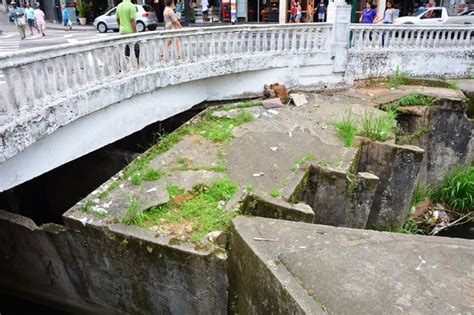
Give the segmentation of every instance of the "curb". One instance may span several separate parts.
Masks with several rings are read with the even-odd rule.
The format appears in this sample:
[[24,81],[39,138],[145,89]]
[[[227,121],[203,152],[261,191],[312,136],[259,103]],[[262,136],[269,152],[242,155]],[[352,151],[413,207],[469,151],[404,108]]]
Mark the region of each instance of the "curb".
[[[81,26],[73,24],[72,26],[72,30],[75,31],[92,31],[97,30],[92,26]],[[46,25],[46,29],[59,30],[64,30],[64,26],[63,28],[62,24],[55,24],[49,23]]]

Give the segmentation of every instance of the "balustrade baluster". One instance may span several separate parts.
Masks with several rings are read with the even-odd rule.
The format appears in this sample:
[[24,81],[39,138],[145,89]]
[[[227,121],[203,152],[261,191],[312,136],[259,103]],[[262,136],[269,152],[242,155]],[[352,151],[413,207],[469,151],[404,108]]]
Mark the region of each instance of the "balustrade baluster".
[[280,30],[278,33],[278,38],[277,51],[280,52],[283,50],[283,30]]
[[290,44],[289,31],[290,30],[286,29],[284,31],[284,46],[283,50],[286,51],[290,50],[289,49]]
[[275,36],[276,30],[274,29],[271,30],[270,41],[270,49],[271,51],[275,51],[276,43],[276,34]]
[[300,37],[298,50],[301,51],[307,50],[306,49],[306,42],[307,44],[308,33],[309,29],[307,28],[302,28],[300,32]]
[[269,34],[267,30],[259,31],[260,35],[261,33],[261,42],[260,40],[261,50],[263,52],[267,52],[271,49],[270,48],[271,43],[269,43],[269,40],[272,40],[269,38]]
[[73,56],[71,55],[67,55],[62,58],[64,62],[65,68],[67,72],[66,74],[67,86],[70,89],[74,89],[79,86],[79,85],[76,80],[76,76],[75,74],[76,70]]
[[297,31],[294,29],[290,30],[289,29],[288,35],[289,33],[289,37],[291,37],[291,46],[290,50],[292,51],[296,51],[297,39]]
[[29,68],[25,66],[21,66],[19,69],[20,77],[20,91],[22,92],[22,96],[20,100],[20,108],[25,107],[30,107],[33,105],[34,97],[33,91],[34,87],[34,82],[32,74]]
[[263,35],[258,29],[255,34],[255,44],[253,48],[254,50],[254,52],[260,52],[262,51],[262,47]]
[[218,41],[217,46],[217,55],[220,56],[224,55],[224,40],[225,42],[224,32],[220,32]]
[[8,68],[3,70],[4,79],[8,89],[3,89],[5,97],[4,103],[5,103],[4,107],[6,111],[11,112],[18,108],[19,108],[19,104],[18,97],[22,97],[18,93],[18,89],[15,78],[17,72],[15,68]]
[[94,65],[96,68],[97,79],[98,81],[103,80],[106,76],[105,68],[106,66],[105,62],[106,63],[103,52],[102,52],[98,50],[95,50],[91,52],[93,59]]
[[36,102],[43,98],[44,96],[45,91],[44,86],[45,77],[43,75],[42,77],[41,68],[43,64],[42,62],[37,62],[32,64],[32,74],[34,77],[33,81],[34,79],[33,86],[34,86],[33,90],[34,98],[35,102]]

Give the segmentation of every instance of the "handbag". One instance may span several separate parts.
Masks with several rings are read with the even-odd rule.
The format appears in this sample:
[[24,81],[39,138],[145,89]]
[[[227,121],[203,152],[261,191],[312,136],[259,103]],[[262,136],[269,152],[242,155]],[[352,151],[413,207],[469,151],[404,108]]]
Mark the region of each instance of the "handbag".
[[26,20],[24,14],[23,16],[17,17],[17,22],[19,26],[23,26],[26,25]]
[[68,21],[67,25],[70,26],[72,26],[72,24],[71,20],[68,20]]

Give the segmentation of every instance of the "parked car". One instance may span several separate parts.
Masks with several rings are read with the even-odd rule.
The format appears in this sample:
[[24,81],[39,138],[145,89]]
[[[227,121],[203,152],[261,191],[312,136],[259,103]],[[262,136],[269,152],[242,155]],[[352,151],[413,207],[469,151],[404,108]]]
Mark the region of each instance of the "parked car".
[[433,7],[420,12],[413,16],[407,16],[396,19],[395,24],[405,24],[428,25],[433,25],[456,24],[474,24],[474,16],[465,15],[459,16],[449,16],[445,7]]
[[[154,10],[151,6],[147,5],[135,5],[136,11],[136,23],[138,32],[144,32],[147,28],[152,31],[157,29],[158,21],[156,14]],[[104,33],[108,31],[108,30],[119,31],[119,27],[116,18],[116,11],[117,7],[115,7],[103,14],[104,15],[99,16],[94,20],[93,25],[99,32]]]
[[474,16],[474,9],[469,9],[471,10],[467,10],[456,15],[461,16]]

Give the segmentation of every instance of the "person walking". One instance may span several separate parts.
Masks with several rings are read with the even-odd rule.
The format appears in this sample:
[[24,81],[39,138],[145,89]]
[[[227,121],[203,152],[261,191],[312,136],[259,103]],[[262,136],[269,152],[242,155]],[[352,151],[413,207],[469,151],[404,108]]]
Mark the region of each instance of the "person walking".
[[374,21],[374,23],[377,23],[381,21],[385,24],[392,24],[395,22],[396,18],[396,12],[394,8],[393,2],[390,0],[389,0],[386,5],[386,9],[385,9],[383,18],[379,16]]
[[39,29],[41,32],[44,37],[45,35],[45,31],[46,27],[45,16],[44,12],[42,11],[39,4],[36,5],[35,15],[35,19],[36,25]]
[[71,21],[69,19],[69,15],[65,4],[63,4],[62,7],[62,13],[63,25],[65,29],[65,31],[72,30]]
[[[116,19],[119,27],[119,31],[120,35],[132,34],[137,32],[136,23],[136,9],[134,4],[132,4],[131,0],[124,0],[117,6],[116,15]],[[135,43],[134,48],[135,56],[137,59],[138,64],[139,62],[140,47],[138,43]],[[128,44],[125,47],[125,55],[127,59],[130,57],[130,48]]]
[[33,29],[34,27],[37,31],[39,35],[40,33],[40,31],[35,22],[35,11],[28,2],[27,4],[26,2],[26,9],[25,11],[29,28],[30,30],[30,34],[33,35]]
[[302,13],[302,9],[300,3],[301,2],[297,2],[297,11],[295,21],[297,23],[301,23]]
[[14,23],[17,27],[20,34],[20,36],[21,40],[25,39],[26,36],[25,31],[26,19],[24,10],[20,7],[17,7],[16,2],[13,1],[9,4],[11,5],[10,14],[12,16]]
[[[182,28],[182,26],[174,10],[174,4],[173,0],[166,0],[165,3],[166,6],[163,12],[163,14],[165,25],[165,30],[173,30]],[[179,59],[181,58],[180,53],[180,43],[179,38],[176,38],[176,50],[177,58]],[[174,41],[171,39],[167,41],[167,47],[170,47]],[[163,58],[163,52],[160,53],[161,57]]]
[[309,2],[308,0],[307,8],[306,21],[304,22],[311,23],[314,21],[313,17],[313,13],[314,9],[313,6],[313,2],[310,0]]
[[316,9],[318,22],[324,22],[325,20],[326,12],[326,8],[324,0],[320,0],[320,2],[317,7]]
[[[208,19],[209,13],[209,4],[208,0],[201,0],[201,4],[203,17],[203,22],[206,23],[209,21],[209,17]],[[166,2],[165,3],[166,5]]]
[[377,13],[373,6],[373,4],[369,2],[366,3],[366,7],[363,11],[361,16],[359,20],[360,23],[371,24],[373,23],[377,15]]
[[290,13],[290,17],[289,21],[290,23],[294,23],[296,18],[297,11],[297,7],[296,0],[292,0],[291,4]]

